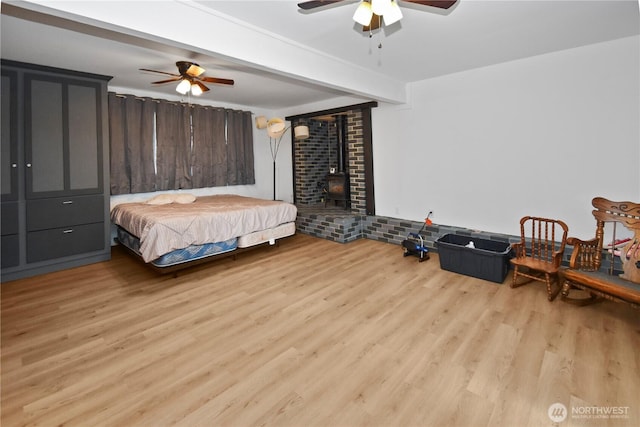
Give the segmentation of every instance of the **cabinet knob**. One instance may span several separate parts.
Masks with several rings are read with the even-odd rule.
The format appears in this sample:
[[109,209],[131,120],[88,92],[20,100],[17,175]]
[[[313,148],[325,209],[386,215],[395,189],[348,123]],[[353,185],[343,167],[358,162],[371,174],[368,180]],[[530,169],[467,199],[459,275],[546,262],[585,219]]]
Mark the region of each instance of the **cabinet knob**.
[[13,168],[17,168],[18,165],[16,163],[12,163],[11,166]]
[[73,229],[66,229],[68,230],[63,230],[64,235],[65,234],[69,234],[73,232]]
[[63,201],[62,204],[64,205],[68,205],[73,204],[73,201],[71,200],[66,200],[68,201]]
[[31,163],[27,163],[26,166],[27,168],[31,168],[32,166],[32,164]]

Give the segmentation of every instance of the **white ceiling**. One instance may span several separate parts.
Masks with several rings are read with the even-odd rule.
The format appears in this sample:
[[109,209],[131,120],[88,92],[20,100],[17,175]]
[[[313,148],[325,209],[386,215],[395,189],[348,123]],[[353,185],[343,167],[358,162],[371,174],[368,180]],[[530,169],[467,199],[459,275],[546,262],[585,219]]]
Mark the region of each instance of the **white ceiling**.
[[[140,31],[129,31],[105,21],[71,14],[46,1],[11,1],[2,3],[1,40],[2,58],[113,76],[109,86],[138,92],[153,90],[160,95],[175,96],[174,85],[151,86],[150,81],[161,80],[163,76],[140,72],[139,67],[175,73],[175,60],[192,60],[207,69],[206,75],[234,79],[234,87],[215,85],[203,97],[220,102],[271,109],[282,109],[349,95],[362,100],[385,100],[385,94],[377,95],[375,87],[366,88],[366,80],[382,78],[396,85],[518,59],[639,34],[640,24],[637,0],[501,1],[462,0],[447,11],[399,1],[404,17],[401,21],[369,37],[351,20],[358,1],[351,0],[309,11],[301,11],[294,1],[165,1],[109,2],[111,8],[132,9],[135,2],[146,12],[138,20],[159,23],[152,36]],[[248,40],[241,40],[247,33],[228,33],[209,39],[206,26],[208,15],[220,17],[245,29],[251,27],[257,36]],[[277,40],[284,45],[298,48],[302,45],[308,54],[302,64],[315,70],[305,75],[298,70],[295,49],[289,57],[278,50],[279,58],[269,58],[272,45],[264,40]],[[166,30],[167,37],[159,37],[163,30],[163,15],[169,3],[179,3],[181,7],[188,6],[200,19],[170,17],[176,23]],[[222,45],[234,44],[257,53],[254,60],[218,54]],[[196,47],[169,35],[177,29],[192,35],[204,34]],[[327,63],[343,65],[345,73],[329,68]],[[352,92],[349,79],[354,83]]]

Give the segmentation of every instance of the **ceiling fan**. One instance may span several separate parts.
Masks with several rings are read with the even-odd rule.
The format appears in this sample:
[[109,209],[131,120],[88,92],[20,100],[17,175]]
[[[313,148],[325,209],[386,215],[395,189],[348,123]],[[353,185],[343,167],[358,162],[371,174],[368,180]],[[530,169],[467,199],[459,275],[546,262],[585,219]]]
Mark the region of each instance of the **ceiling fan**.
[[164,80],[152,82],[152,84],[162,84],[179,81],[176,91],[184,95],[191,91],[192,94],[197,96],[210,89],[202,82],[229,85],[233,85],[234,81],[229,79],[201,76],[206,70],[195,63],[186,61],[177,61],[176,65],[178,69],[178,74],[148,69],[139,69],[142,71],[157,73],[172,76],[172,78]]
[[[385,25],[390,25],[398,21],[402,18],[402,14],[396,0],[362,0],[359,5],[353,17],[354,20],[363,26],[363,31],[371,31],[380,27],[383,20]],[[458,0],[403,0],[404,2],[444,9],[450,9]],[[298,3],[298,7],[304,10],[308,10],[316,8],[346,1],[347,0],[311,0]]]

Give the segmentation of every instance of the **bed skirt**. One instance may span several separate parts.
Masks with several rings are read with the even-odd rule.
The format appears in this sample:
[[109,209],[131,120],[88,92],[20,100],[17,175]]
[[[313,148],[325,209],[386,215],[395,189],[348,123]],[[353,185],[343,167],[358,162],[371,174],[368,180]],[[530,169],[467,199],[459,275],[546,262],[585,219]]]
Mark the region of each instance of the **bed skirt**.
[[[153,266],[163,268],[184,264],[190,262],[233,251],[237,248],[237,238],[232,238],[223,242],[209,243],[201,245],[193,245],[182,249],[178,249],[163,255],[156,259],[150,262]],[[131,234],[121,227],[117,227],[117,237],[119,242],[141,257],[140,249],[140,240],[135,236]]]
[[289,222],[269,229],[257,231],[240,237],[238,238],[237,247],[240,248],[245,248],[269,242],[272,246],[275,242],[275,240],[295,234],[296,228],[295,222]]
[[[233,252],[239,249],[246,249],[266,243],[273,245],[277,239],[287,237],[295,234],[296,229],[295,222],[289,222],[270,229],[255,232],[236,238],[232,238],[222,242],[210,243],[199,245],[192,245],[186,248],[174,250],[155,259],[148,263],[152,266],[160,270],[174,270],[169,268],[183,266],[212,257]],[[122,227],[117,226],[117,241],[134,253],[142,258],[140,251],[140,240]]]

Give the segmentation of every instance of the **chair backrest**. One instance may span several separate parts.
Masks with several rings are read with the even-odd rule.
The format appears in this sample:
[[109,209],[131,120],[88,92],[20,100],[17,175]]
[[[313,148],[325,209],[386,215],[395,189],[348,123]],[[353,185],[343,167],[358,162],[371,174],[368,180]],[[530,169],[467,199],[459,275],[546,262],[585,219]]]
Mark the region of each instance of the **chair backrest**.
[[[628,201],[614,202],[601,197],[596,197],[592,200],[592,204],[595,209],[592,212],[597,222],[596,237],[598,240],[598,246],[594,256],[594,269],[599,269],[601,265],[601,260],[604,241],[604,226],[605,222],[619,222],[634,234],[631,240],[622,248],[623,256],[621,256],[622,266],[624,273],[621,277],[640,284],[640,204]],[[613,238],[615,241],[615,234]]]
[[568,230],[568,226],[561,220],[529,216],[525,216],[520,220],[521,240],[521,245],[525,248],[526,256],[545,262],[551,263],[559,268],[566,245]]

